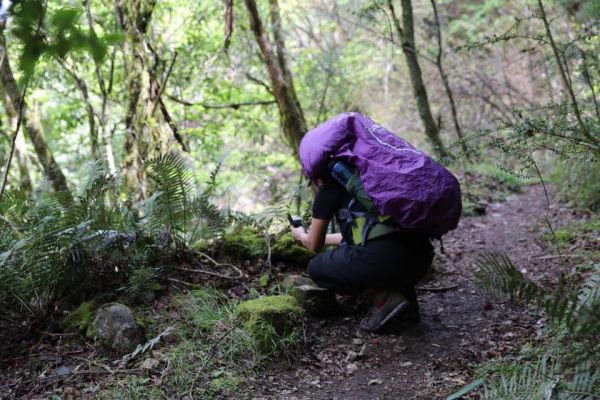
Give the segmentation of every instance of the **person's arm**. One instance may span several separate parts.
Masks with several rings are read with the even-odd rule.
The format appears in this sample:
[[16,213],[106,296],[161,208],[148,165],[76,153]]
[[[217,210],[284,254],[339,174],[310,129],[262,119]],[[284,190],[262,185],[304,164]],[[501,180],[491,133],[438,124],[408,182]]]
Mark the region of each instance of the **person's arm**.
[[330,234],[327,234],[325,238],[325,245],[340,245],[343,239],[342,234],[340,233],[334,233]]
[[307,248],[315,252],[319,251],[324,244],[338,244],[341,240],[341,234],[338,242],[333,242],[337,240],[334,236],[339,234],[326,234],[329,220],[327,220],[312,218],[311,226],[307,233],[303,227],[292,228],[292,236]]

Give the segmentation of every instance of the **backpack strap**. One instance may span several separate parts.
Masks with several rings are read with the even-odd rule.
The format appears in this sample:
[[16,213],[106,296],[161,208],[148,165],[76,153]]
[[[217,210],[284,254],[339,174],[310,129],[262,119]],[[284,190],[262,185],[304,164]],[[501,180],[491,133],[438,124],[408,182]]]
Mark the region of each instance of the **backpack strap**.
[[[340,209],[336,215],[338,219],[346,221],[351,227],[353,240],[356,245],[364,245],[366,241],[393,233],[399,231],[398,227],[394,225],[390,217],[381,215],[371,198],[364,189],[361,181],[359,172],[355,170],[343,162],[338,162],[336,167],[334,164],[332,171],[332,176],[345,187],[352,197],[347,209]],[[360,204],[366,211],[352,211],[356,204]],[[338,165],[342,169],[337,169]]]
[[[344,220],[351,228],[352,238],[355,245],[363,245],[369,240],[381,237],[399,231],[399,228],[389,223],[389,217],[381,216],[375,216],[363,211],[351,211],[348,209],[340,209],[335,216],[340,220]],[[353,200],[350,203],[349,207],[351,207]]]

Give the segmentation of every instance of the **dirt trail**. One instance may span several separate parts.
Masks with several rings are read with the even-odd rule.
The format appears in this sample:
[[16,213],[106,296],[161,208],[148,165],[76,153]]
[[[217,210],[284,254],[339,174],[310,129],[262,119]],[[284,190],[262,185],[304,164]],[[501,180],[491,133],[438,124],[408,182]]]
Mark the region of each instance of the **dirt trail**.
[[471,368],[480,362],[517,350],[522,342],[535,337],[542,320],[522,309],[506,304],[492,303],[477,290],[473,283],[473,260],[481,251],[500,251],[510,256],[514,263],[536,281],[553,279],[559,268],[556,259],[545,257],[551,250],[539,239],[541,231],[545,230],[543,219],[546,213],[546,202],[542,186],[530,186],[521,194],[509,197],[506,202],[489,204],[485,216],[463,218],[457,229],[444,237],[445,255],[438,255],[435,274],[419,286],[429,289],[419,291],[423,319],[419,325],[398,325],[381,334],[365,334],[357,329],[358,323],[364,312],[356,306],[352,299],[342,299],[341,313],[333,319],[307,322],[307,346],[300,360],[289,368],[271,368],[252,380],[251,399],[442,399],[471,380]]

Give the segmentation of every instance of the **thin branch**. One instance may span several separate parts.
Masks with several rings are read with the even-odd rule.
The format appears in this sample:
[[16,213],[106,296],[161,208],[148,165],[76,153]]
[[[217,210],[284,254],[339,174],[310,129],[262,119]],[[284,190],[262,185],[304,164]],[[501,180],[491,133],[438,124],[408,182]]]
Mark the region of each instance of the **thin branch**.
[[575,95],[572,87],[569,83],[558,49],[553,37],[548,20],[546,16],[542,1],[543,0],[538,0],[538,3],[542,19],[545,27],[546,33],[555,57],[563,83],[571,99],[574,113],[582,133],[589,141],[596,145],[600,144],[600,141],[592,136],[583,121],[581,115]]
[[154,98],[153,104],[150,115],[153,115],[156,109],[156,107],[166,87],[167,83],[168,80],[172,72],[173,66],[176,61],[178,53],[176,52],[175,52],[168,69],[165,77],[162,84],[160,86],[155,99]]
[[242,102],[227,104],[209,104],[198,102],[192,102],[183,100],[171,95],[167,94],[166,96],[171,100],[176,102],[185,106],[199,106],[208,109],[222,109],[231,108],[236,110],[241,107],[250,106],[261,106],[274,104],[277,102],[274,100],[264,100],[254,101]]
[[464,140],[463,139],[463,133],[458,118],[458,114],[452,91],[449,82],[448,77],[443,68],[443,45],[440,21],[436,3],[435,0],[431,0],[431,3],[434,14],[434,20],[436,28],[436,37],[438,46],[438,50],[436,60],[436,64],[441,78],[450,104],[452,117],[456,133],[459,140],[461,148],[467,159],[470,158],[469,153]]
[[[2,185],[0,188],[0,203],[2,200],[3,194],[5,190],[7,184],[8,176],[14,153],[16,145],[16,140],[22,123],[23,117],[24,102],[26,93],[28,86],[28,82],[26,82],[23,89],[19,103],[19,110],[16,128],[12,140],[8,159],[6,165]],[[4,55],[7,53],[2,53]]]
[[265,88],[266,91],[272,95],[274,95],[274,94],[270,86],[265,82],[253,76],[248,73],[245,74],[245,75],[247,79]]

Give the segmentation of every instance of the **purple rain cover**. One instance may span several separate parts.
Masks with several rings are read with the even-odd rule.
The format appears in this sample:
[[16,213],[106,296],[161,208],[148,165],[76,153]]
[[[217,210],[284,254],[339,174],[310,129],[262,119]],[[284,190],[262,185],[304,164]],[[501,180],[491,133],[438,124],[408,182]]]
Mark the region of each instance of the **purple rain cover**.
[[373,200],[380,213],[392,217],[404,231],[425,233],[433,237],[438,237],[451,230],[456,228],[462,211],[461,195],[459,182],[446,168],[421,151],[360,113],[347,112],[334,117],[308,132],[301,141],[299,153],[304,172],[312,179],[329,176],[328,164],[332,159],[344,160],[359,170],[363,187]]

